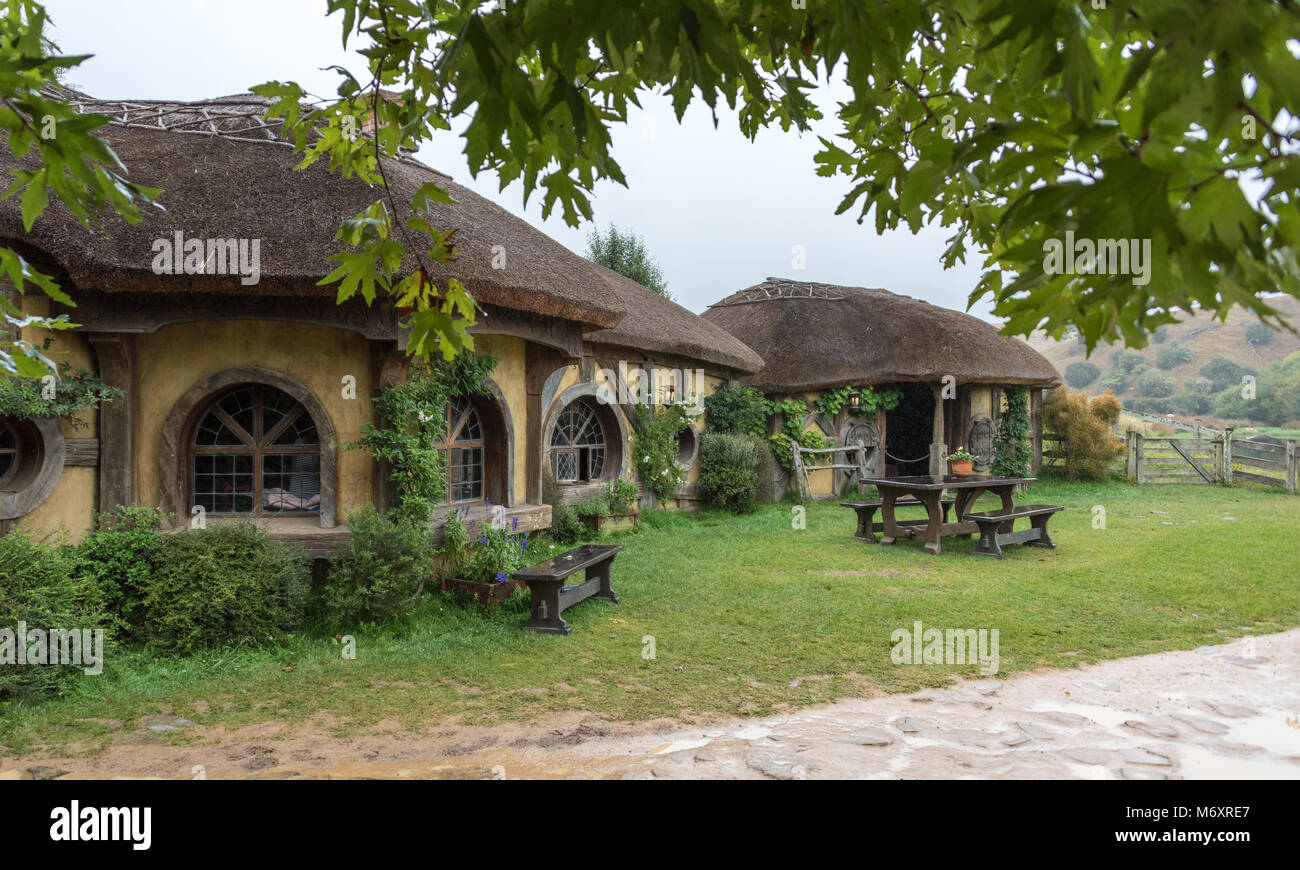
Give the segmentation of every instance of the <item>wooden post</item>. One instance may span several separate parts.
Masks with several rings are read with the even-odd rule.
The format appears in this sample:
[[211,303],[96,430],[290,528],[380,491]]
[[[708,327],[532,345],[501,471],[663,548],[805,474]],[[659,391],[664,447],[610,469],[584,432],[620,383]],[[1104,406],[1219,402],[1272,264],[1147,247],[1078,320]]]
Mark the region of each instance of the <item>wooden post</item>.
[[1194,437],[1198,447],[1200,446],[1201,438],[1201,419],[1196,419],[1194,425]]
[[1134,445],[1135,459],[1135,483],[1140,484],[1145,483],[1143,447],[1144,437],[1139,433],[1135,433]]
[[[96,356],[99,376],[107,385],[124,389],[125,397],[106,404],[99,409],[100,445],[99,488],[99,510],[106,513],[114,510],[118,505],[129,506],[134,504],[134,480],[135,466],[133,410],[135,406],[135,336],[127,334],[91,333],[87,336]],[[187,517],[190,506],[183,506]]]
[[1296,494],[1300,486],[1300,482],[1297,478],[1298,466],[1300,459],[1298,455],[1298,445],[1296,439],[1286,440],[1286,484],[1289,494]]
[[1135,441],[1137,434],[1135,430],[1129,429],[1126,433],[1125,456],[1125,473],[1127,481],[1131,484],[1136,484],[1137,480],[1136,462]]
[[932,477],[942,477],[945,473],[948,449],[946,444],[939,442],[930,444],[930,473]]
[[1234,429],[1231,427],[1225,427],[1223,441],[1223,445],[1221,475],[1222,482],[1226,485],[1231,485],[1233,480],[1232,457],[1232,440]]
[[932,421],[932,436],[930,448],[929,470],[930,476],[941,476],[944,472],[944,456],[946,456],[945,439],[945,413],[942,383],[931,384],[934,406]]
[[1225,482],[1223,473],[1224,461],[1224,442],[1222,436],[1214,439],[1213,443],[1214,461],[1214,472],[1218,483],[1222,484]]
[[806,471],[801,457],[800,446],[797,442],[792,442],[791,446],[792,456],[792,465],[796,479],[797,488],[801,500],[811,500],[811,493]]

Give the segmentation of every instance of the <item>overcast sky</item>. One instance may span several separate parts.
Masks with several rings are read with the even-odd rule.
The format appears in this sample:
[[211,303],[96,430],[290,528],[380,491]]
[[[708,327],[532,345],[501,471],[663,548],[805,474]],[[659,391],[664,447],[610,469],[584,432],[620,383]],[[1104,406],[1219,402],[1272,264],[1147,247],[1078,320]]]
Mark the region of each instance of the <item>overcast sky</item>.
[[[979,274],[978,260],[945,272],[939,260],[950,232],[938,227],[915,236],[904,230],[878,237],[872,220],[858,226],[852,212],[836,217],[835,208],[850,185],[846,178],[822,179],[815,174],[812,158],[819,146],[815,133],[829,136],[835,130],[833,115],[809,136],[766,130],[752,143],[737,131],[734,115],[720,111],[717,130],[705,106],[693,107],[679,126],[666,100],[651,95],[613,135],[613,154],[623,167],[629,186],[601,183],[593,200],[595,223],[603,228],[613,223],[642,235],[662,267],[676,301],[697,312],[730,293],[771,276],[887,289],[962,311]],[[94,97],[190,100],[244,92],[251,86],[271,79],[294,80],[315,94],[333,95],[339,78],[321,68],[338,63],[361,74],[365,63],[341,48],[341,15],[325,17],[325,0],[45,0],[55,26],[54,35],[64,53],[95,55],[67,78]],[[454,130],[422,149],[420,159],[533,224],[574,251],[582,254],[590,224],[571,229],[556,213],[544,222],[538,196],[525,208],[519,182],[500,191],[496,176],[471,177]],[[806,250],[806,269],[792,268],[792,249],[798,245]],[[836,93],[821,94],[822,110],[833,109]],[[983,302],[972,313],[992,320]]]

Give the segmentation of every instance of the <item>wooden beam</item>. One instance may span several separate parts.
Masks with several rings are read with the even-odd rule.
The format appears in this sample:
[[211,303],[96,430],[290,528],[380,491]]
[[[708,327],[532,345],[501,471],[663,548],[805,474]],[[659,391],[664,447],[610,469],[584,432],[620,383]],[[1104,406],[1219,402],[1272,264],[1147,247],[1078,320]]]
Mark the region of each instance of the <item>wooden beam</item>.
[[99,511],[108,513],[119,505],[135,504],[133,423],[135,358],[134,336],[120,333],[91,333],[87,337],[97,357],[98,376],[108,385],[125,390],[125,395],[118,400],[106,403],[99,409],[100,448],[99,497]]

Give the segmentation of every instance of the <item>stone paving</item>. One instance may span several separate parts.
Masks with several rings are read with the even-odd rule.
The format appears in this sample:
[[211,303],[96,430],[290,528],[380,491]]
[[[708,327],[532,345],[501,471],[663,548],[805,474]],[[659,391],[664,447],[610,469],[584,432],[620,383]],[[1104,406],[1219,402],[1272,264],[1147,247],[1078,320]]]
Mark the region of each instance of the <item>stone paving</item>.
[[676,734],[668,743],[625,760],[622,778],[764,778],[784,779],[1011,778],[1146,779],[1213,778],[1300,779],[1300,630],[1218,646],[1118,660],[1069,671],[1051,670],[1000,680],[965,681],[947,689],[851,701],[731,726]]

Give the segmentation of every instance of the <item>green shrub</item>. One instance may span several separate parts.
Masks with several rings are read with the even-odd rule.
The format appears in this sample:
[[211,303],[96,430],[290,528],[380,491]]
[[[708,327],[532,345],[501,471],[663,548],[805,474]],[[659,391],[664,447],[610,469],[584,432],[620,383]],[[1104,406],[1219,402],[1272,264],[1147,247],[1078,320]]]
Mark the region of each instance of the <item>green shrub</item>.
[[633,452],[633,462],[642,486],[651,491],[661,500],[671,498],[685,483],[685,472],[677,462],[679,454],[678,437],[689,425],[684,405],[661,406],[656,411],[645,405],[636,405],[637,432]]
[[1261,321],[1257,321],[1247,326],[1245,332],[1246,341],[1250,344],[1255,345],[1266,345],[1271,344],[1274,338],[1274,329]]
[[[34,698],[63,691],[93,663],[83,660],[84,664],[16,664],[19,622],[25,623],[28,631],[104,629],[106,647],[115,622],[105,609],[101,587],[92,579],[75,571],[75,556],[70,548],[55,542],[36,540],[18,530],[0,537],[0,628],[16,633],[11,648],[5,651],[5,642],[0,642],[5,662],[0,662],[0,698]],[[12,654],[15,663],[6,663]]]
[[471,534],[471,544],[460,575],[462,579],[483,583],[494,582],[505,583],[511,575],[526,566],[525,556],[528,544],[527,534],[513,536],[508,529],[499,529],[486,524],[480,530],[476,539]]
[[152,508],[119,506],[114,511],[97,515],[96,530],[89,533],[75,549],[75,572],[79,578],[95,583],[102,591],[106,607],[121,620],[127,635],[137,635],[144,624],[144,594],[167,535],[161,530],[163,516]]
[[1210,380],[1213,384],[1212,391],[1216,393],[1233,386],[1240,387],[1242,376],[1249,374],[1257,374],[1254,370],[1241,366],[1229,359],[1223,357],[1219,357],[1212,360],[1198,371],[1201,376]]
[[251,522],[223,522],[203,530],[188,530],[167,537],[145,591],[145,633],[150,644],[162,650],[186,653],[208,646],[237,641],[259,644],[275,640],[301,623],[310,586],[309,562],[300,548],[272,540]]
[[624,513],[630,512],[633,508],[638,494],[638,487],[633,481],[623,477],[619,477],[608,484],[606,488],[606,495],[610,506],[615,512]]
[[1118,417],[1119,406],[1113,395],[1105,395],[1089,402],[1085,394],[1060,389],[1052,391],[1043,407],[1044,428],[1057,434],[1065,478],[1071,481],[1084,477],[1101,481],[1108,477],[1108,466],[1123,450],[1123,442],[1110,431],[1113,420]]
[[396,619],[412,606],[435,571],[436,554],[428,526],[403,518],[395,512],[381,513],[371,505],[367,505],[348,517],[353,537],[348,547],[329,567],[321,593],[324,614],[331,624],[353,626],[366,622],[381,622]]
[[1117,349],[1112,353],[1111,360],[1114,369],[1124,374],[1139,374],[1147,369],[1147,364],[1142,354],[1122,349]]
[[772,412],[768,400],[754,387],[723,384],[712,394],[704,398],[707,425],[710,431],[722,433],[745,434],[761,436],[767,434],[768,420]]
[[758,482],[757,499],[758,503],[769,503],[779,499],[780,495],[777,491],[778,487],[782,480],[781,469],[774,456],[767,439],[748,435],[743,437],[753,445],[759,462],[757,473]]
[[1123,394],[1127,387],[1127,381],[1124,375],[1118,372],[1112,372],[1103,377],[1098,384],[1100,388],[1111,392],[1117,395]]
[[1174,382],[1169,378],[1154,372],[1150,372],[1140,377],[1137,384],[1137,391],[1140,396],[1151,398],[1164,398],[1172,395],[1175,388]]
[[740,435],[710,432],[703,436],[700,448],[700,468],[699,489],[711,505],[739,514],[752,511],[755,507],[759,488],[759,453],[753,440]]
[[1089,362],[1074,362],[1067,367],[1065,373],[1065,380],[1070,386],[1076,389],[1082,389],[1095,381],[1101,373],[1099,367]]
[[1033,450],[1030,438],[1030,414],[1028,392],[1024,386],[1009,386],[1005,392],[1006,408],[1000,416],[994,446],[995,453],[992,468],[993,474],[1003,477],[1027,477],[1033,457]]
[[583,500],[577,506],[577,511],[579,516],[585,518],[603,516],[607,515],[611,513],[611,506],[608,500],[601,496],[593,496]]
[[587,529],[574,506],[558,506],[553,508],[552,523],[550,530],[550,535],[557,543],[568,546],[577,543],[583,536]]
[[1168,401],[1170,412],[1187,416],[1210,413],[1212,406],[1212,402],[1208,396],[1191,393],[1184,393],[1172,396]]
[[1176,342],[1162,349],[1157,353],[1156,360],[1157,367],[1162,370],[1168,370],[1192,361],[1194,357],[1193,351],[1182,342]]

